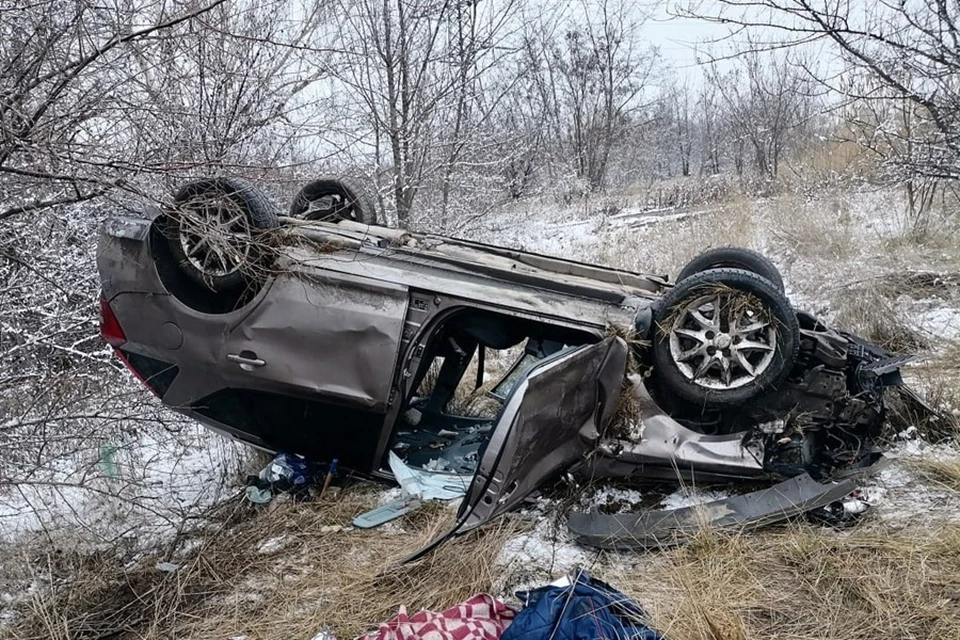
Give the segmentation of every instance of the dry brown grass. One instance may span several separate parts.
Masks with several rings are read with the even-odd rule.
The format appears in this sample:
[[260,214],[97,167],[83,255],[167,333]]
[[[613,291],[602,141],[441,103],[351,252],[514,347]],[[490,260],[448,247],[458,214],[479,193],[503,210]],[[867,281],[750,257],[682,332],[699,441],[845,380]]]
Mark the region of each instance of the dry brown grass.
[[778,530],[746,534],[725,534],[704,530],[693,542],[647,563],[644,571],[614,567],[597,572],[646,606],[658,629],[674,640],[707,640],[812,639],[874,640],[878,638],[960,638],[960,527],[925,530],[890,531],[879,528],[862,528],[846,534],[802,524]]
[[937,367],[938,362],[927,362],[923,366],[911,368],[912,379],[918,381],[924,404],[920,403],[909,393],[892,390],[885,393],[885,401],[887,412],[884,428],[885,435],[889,438],[911,427],[915,427],[923,439],[935,443],[955,441],[960,435],[960,420],[955,412],[960,410],[960,386],[956,376]]
[[927,341],[907,323],[896,304],[893,294],[872,283],[857,283],[834,288],[829,295],[836,313],[836,325],[875,343],[884,348],[894,352],[911,354],[927,348]]
[[937,459],[927,459],[917,461],[917,466],[922,473],[932,482],[956,492],[960,493],[960,460],[956,459],[941,460]]
[[[288,502],[266,509],[243,508],[224,514],[221,526],[200,538],[174,575],[151,569],[157,558],[144,559],[137,568],[124,570],[108,557],[69,555],[34,562],[71,582],[51,590],[38,589],[22,619],[5,631],[10,638],[96,638],[114,632],[120,638],[309,638],[329,624],[343,640],[375,627],[405,605],[411,613],[422,608],[440,610],[504,582],[495,561],[506,540],[522,530],[518,519],[505,520],[448,543],[417,564],[400,568],[393,563],[450,525],[453,511],[435,504],[387,527],[368,531],[340,531],[354,515],[372,506],[376,492],[356,486],[337,500],[299,504]],[[749,533],[704,530],[680,548],[645,554],[601,554],[590,571],[643,604],[656,628],[673,640],[704,640],[934,638],[960,638],[960,527],[894,530],[870,523],[843,533],[802,523]],[[284,540],[274,551],[261,551],[265,540]]]
[[[176,561],[181,568],[171,575],[153,568],[159,557],[144,558],[135,568],[124,570],[114,559],[68,554],[57,561],[71,560],[57,572],[51,589],[38,589],[20,620],[5,631],[10,638],[224,638],[241,635],[247,638],[310,638],[325,625],[331,625],[342,639],[363,633],[396,614],[399,607],[443,609],[473,594],[491,589],[495,573],[490,561],[518,527],[516,519],[503,520],[449,542],[421,561],[403,567],[394,564],[452,525],[454,511],[433,503],[394,523],[372,530],[341,531],[355,516],[375,506],[376,491],[361,486],[348,489],[341,499],[312,503],[276,502],[264,510],[236,503],[216,527],[194,541],[195,549]],[[263,550],[265,540],[282,540],[275,551]],[[49,558],[35,563],[38,572],[46,574]]]

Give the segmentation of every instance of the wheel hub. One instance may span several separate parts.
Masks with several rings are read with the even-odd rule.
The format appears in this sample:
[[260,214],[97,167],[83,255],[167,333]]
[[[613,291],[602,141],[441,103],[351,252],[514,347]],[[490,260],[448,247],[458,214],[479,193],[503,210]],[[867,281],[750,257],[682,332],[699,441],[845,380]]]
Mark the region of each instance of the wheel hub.
[[186,202],[179,206],[180,232],[179,238],[185,257],[199,271],[210,276],[222,277],[237,271],[247,263],[250,250],[250,230],[246,215],[240,207],[227,198],[207,197]]
[[731,289],[720,293],[704,295],[678,307],[669,335],[671,358],[683,376],[698,385],[709,389],[728,390],[744,386],[756,380],[769,369],[777,349],[777,335],[776,322],[759,299],[743,292]]

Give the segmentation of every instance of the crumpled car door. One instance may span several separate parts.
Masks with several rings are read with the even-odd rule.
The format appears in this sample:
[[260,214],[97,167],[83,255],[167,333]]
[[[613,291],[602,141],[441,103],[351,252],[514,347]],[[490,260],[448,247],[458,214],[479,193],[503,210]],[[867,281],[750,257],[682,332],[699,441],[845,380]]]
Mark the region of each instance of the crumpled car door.
[[547,358],[531,369],[515,387],[506,402],[463,501],[454,527],[405,561],[413,560],[427,553],[450,537],[470,530],[515,507],[546,479],[582,458],[588,448],[580,434],[584,428],[601,428],[615,414],[627,360],[627,345],[621,338],[611,337],[597,343],[561,351]]

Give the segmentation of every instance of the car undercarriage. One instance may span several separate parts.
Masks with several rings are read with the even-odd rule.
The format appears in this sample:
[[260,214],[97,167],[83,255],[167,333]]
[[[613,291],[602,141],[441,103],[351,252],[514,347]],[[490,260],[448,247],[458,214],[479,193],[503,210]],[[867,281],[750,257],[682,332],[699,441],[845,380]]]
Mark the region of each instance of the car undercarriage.
[[[775,265],[754,251],[729,247],[709,250],[692,260],[676,280],[377,225],[370,203],[336,181],[316,181],[299,193],[287,217],[278,215],[267,196],[235,178],[187,184],[165,208],[147,210],[142,218],[113,218],[102,230],[98,262],[102,283],[103,334],[124,362],[165,404],[225,434],[265,449],[295,453],[320,462],[334,459],[358,473],[390,478],[390,453],[417,470],[470,478],[453,534],[469,530],[513,508],[552,479],[567,472],[628,481],[780,481],[801,504],[818,504],[838,491],[830,479],[871,468],[881,456],[875,442],[885,419],[884,391],[903,385],[899,369],[906,360],[791,307]],[[332,196],[336,205],[311,205]]]

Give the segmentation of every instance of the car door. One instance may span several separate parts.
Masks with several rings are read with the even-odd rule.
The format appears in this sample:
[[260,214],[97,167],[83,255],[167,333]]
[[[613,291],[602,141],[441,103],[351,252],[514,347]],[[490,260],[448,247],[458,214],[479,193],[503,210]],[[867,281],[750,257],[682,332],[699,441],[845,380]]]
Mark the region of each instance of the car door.
[[382,281],[328,272],[323,274],[291,273],[278,276],[260,305],[228,332],[223,345],[222,362],[231,380],[239,385],[271,392],[307,396],[376,413],[386,412],[408,299],[406,287]]
[[513,389],[498,420],[461,507],[455,527],[406,560],[412,560],[430,551],[450,536],[465,532],[515,507],[546,479],[580,459],[587,450],[580,433],[585,427],[602,427],[615,414],[627,360],[627,345],[621,338],[611,337],[597,343],[560,351],[533,367]]

